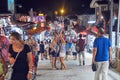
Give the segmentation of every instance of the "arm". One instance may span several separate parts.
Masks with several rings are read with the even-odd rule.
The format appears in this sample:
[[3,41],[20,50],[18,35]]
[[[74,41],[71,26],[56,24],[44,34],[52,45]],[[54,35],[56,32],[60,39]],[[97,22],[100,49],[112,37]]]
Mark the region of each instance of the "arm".
[[32,59],[32,52],[28,52],[30,53],[27,53],[28,62],[29,66],[29,71],[32,71],[33,62]]
[[65,44],[65,40],[63,38],[62,34],[60,34],[60,38],[61,42]]
[[32,78],[33,69],[33,65],[32,56],[32,52],[28,52],[30,53],[27,53],[27,56],[29,69],[27,77],[28,79],[29,80]]
[[110,46],[109,48],[109,59],[110,63],[112,59],[112,50]]
[[95,61],[95,57],[97,50],[97,48],[94,48],[93,50],[92,61],[92,65]]
[[16,61],[15,60],[11,55],[12,54],[8,53],[8,59],[10,64],[12,64]]

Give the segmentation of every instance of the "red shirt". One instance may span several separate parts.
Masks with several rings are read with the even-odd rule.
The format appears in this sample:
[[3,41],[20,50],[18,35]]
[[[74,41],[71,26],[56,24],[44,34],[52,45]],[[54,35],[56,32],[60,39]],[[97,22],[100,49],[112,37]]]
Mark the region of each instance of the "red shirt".
[[79,39],[78,42],[79,40],[78,44],[80,48],[80,51],[84,51],[85,45],[85,39]]

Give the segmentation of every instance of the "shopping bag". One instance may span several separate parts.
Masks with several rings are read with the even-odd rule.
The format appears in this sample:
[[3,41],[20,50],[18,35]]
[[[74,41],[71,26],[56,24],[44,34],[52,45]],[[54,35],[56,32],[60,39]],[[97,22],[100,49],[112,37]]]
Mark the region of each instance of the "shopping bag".
[[97,65],[96,64],[92,64],[92,71],[96,71],[97,69]]
[[10,67],[7,72],[4,78],[4,80],[11,80],[12,75],[13,71],[12,67]]

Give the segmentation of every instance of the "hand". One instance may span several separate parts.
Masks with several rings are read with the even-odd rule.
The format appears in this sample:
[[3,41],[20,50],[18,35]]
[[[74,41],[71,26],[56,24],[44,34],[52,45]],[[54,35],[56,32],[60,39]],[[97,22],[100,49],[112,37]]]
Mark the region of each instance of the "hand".
[[56,51],[55,47],[53,50],[56,52]]
[[15,59],[11,57],[9,60],[10,60],[10,64],[13,64],[15,61]]
[[112,61],[112,59],[109,59],[110,64]]
[[60,37],[62,38],[62,33],[60,33]]
[[32,75],[33,74],[28,72],[27,77],[28,80],[31,80],[32,76]]

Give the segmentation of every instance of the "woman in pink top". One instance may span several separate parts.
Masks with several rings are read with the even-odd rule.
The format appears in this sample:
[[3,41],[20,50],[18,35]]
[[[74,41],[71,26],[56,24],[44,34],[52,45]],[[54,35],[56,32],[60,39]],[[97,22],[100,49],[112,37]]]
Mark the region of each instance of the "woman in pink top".
[[5,61],[8,62],[8,53],[9,41],[5,36],[1,35],[0,36],[0,48],[2,52],[2,55]]

